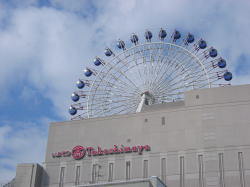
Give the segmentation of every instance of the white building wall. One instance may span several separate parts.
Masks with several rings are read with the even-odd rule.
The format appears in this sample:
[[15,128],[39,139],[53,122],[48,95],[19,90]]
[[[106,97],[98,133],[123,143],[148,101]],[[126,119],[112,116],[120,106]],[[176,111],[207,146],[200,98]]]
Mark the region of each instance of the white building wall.
[[[125,180],[125,164],[126,160],[131,160],[131,178],[143,178],[143,159],[146,157],[149,161],[149,175],[161,177],[161,158],[166,158],[166,182],[169,187],[202,187],[202,184],[207,187],[245,187],[250,186],[250,92],[250,85],[243,85],[241,86],[235,86],[191,91],[185,94],[185,102],[181,102],[166,104],[145,108],[143,112],[135,114],[116,116],[86,120],[52,123],[50,129],[45,164],[48,177],[43,179],[43,186],[58,186],[59,178],[59,169],[61,164],[66,162],[65,186],[74,186],[76,162],[81,164],[81,182],[82,184],[91,182],[92,170],[92,164],[95,162],[101,165],[100,174],[98,178],[98,182],[103,182],[108,180],[108,164],[111,159],[114,163],[114,181]],[[72,157],[56,158],[52,158],[51,153],[59,151],[70,150],[77,145],[107,148],[111,148],[114,144],[130,146],[137,145],[151,145],[151,152],[143,152],[142,156],[137,153],[128,153],[116,155],[90,157],[86,156],[81,160],[75,161]],[[239,152],[242,152],[243,164],[243,169],[239,169]],[[181,166],[180,157],[184,158],[183,176],[181,178],[180,173]],[[201,171],[198,159],[199,155],[202,155],[203,170]],[[162,125],[162,117],[165,117],[165,125]],[[182,184],[181,179],[185,181]]]

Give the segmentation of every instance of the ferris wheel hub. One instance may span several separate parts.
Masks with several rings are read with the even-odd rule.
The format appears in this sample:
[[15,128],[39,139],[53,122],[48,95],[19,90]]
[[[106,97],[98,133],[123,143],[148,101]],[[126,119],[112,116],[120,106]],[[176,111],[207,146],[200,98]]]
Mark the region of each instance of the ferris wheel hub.
[[147,91],[141,94],[141,100],[137,108],[136,112],[141,112],[143,108],[143,106],[147,105],[151,105],[155,103],[155,99],[153,95],[148,91]]

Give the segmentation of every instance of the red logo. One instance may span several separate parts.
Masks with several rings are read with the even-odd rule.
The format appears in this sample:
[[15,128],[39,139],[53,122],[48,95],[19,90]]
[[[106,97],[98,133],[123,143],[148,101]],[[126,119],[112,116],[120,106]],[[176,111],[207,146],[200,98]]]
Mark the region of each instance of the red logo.
[[72,150],[72,157],[77,160],[83,158],[85,156],[85,152],[86,152],[85,148],[81,146],[75,146]]

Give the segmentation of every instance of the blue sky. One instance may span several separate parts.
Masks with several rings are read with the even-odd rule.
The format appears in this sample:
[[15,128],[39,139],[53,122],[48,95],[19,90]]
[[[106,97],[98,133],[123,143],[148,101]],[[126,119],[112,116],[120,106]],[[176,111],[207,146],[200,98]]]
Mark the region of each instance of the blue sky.
[[[96,55],[102,55],[105,46],[112,46],[117,38],[127,40],[132,32],[142,33],[147,29],[165,27],[186,32],[191,32],[207,40],[211,46],[216,47],[228,63],[228,67],[234,74],[233,84],[250,84],[250,18],[250,0],[177,0],[173,1],[167,0],[143,0],[139,1],[133,0],[120,1],[116,0],[98,0],[94,1],[86,0],[0,0],[0,87],[1,91],[0,104],[0,184],[14,178],[16,164],[26,162],[43,162],[49,122],[68,120],[67,110],[70,103],[70,94],[74,89],[76,80],[81,77],[83,68],[90,63]],[[29,150],[32,145],[33,150]]]

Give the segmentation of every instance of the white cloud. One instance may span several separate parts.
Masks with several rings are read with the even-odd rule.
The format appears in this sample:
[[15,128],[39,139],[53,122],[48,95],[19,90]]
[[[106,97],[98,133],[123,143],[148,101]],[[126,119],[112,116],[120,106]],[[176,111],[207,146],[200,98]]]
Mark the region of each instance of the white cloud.
[[63,0],[51,0],[50,2],[52,6],[56,7],[57,8],[64,9],[66,11],[81,12],[82,14],[87,16],[89,12],[92,7],[92,1],[88,0],[79,0],[72,2],[73,1]]
[[[42,9],[33,8],[29,8],[15,11],[11,19],[11,26],[0,35],[0,55],[2,59],[0,66],[0,84],[1,88],[5,88],[11,85],[14,86],[18,79],[28,79],[31,83],[48,97],[53,99],[56,106],[59,105],[59,108],[66,105],[68,97],[70,95],[69,91],[73,87],[72,83],[79,76],[82,66],[84,58],[89,57],[87,53],[84,53],[86,46],[81,45],[85,42],[90,43],[89,34],[86,30],[83,33],[84,28],[81,24],[82,23],[76,16],[69,14],[64,14],[58,11],[46,8]],[[68,95],[65,99],[65,94],[69,94]],[[85,36],[82,34],[86,32]]]
[[[102,55],[104,47],[111,45],[113,41],[120,37],[125,40],[129,38],[129,34],[134,31],[143,33],[146,28],[153,28],[166,27],[173,29],[176,27],[181,30],[200,33],[200,35],[208,40],[210,44],[218,48],[222,55],[226,56],[232,70],[233,69],[240,55],[244,53],[250,55],[248,42],[250,38],[250,35],[248,31],[250,26],[249,13],[250,4],[245,1],[229,1],[225,2],[213,1],[205,1],[206,5],[204,7],[204,2],[195,0],[189,1],[184,0],[170,1],[159,1],[156,3],[152,1],[138,1],[131,0],[127,1],[96,1],[92,2],[91,6],[85,1],[72,1],[69,6],[67,1],[51,1],[52,5],[64,8],[61,10],[50,8],[39,8],[28,6],[13,10],[10,18],[9,27],[0,33],[0,54],[1,58],[0,71],[0,87],[3,88],[14,85],[17,79],[22,79],[26,78],[32,83],[47,97],[52,100],[58,113],[66,117],[67,107],[70,103],[69,95],[74,89],[74,81],[80,76],[84,67],[90,64],[94,56],[98,55]],[[75,11],[90,11],[91,7],[95,13],[95,16],[82,17],[75,13]],[[34,4],[34,1],[30,1],[25,4]]]
[[2,126],[4,127],[0,127],[0,151],[4,145],[5,141],[4,143],[7,134],[8,134],[11,129],[9,126]]
[[[46,136],[47,130],[46,131],[47,125],[40,124],[40,127],[35,124],[27,122],[4,122],[0,128],[0,174],[1,172],[0,179],[0,184],[8,181],[12,179],[15,175],[15,168],[18,163],[31,163],[35,162],[35,163],[44,161],[47,135]],[[41,121],[45,120],[44,123],[48,121],[42,118]]]

